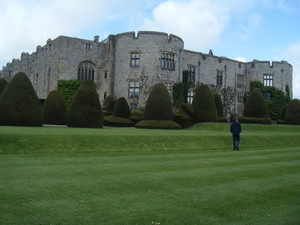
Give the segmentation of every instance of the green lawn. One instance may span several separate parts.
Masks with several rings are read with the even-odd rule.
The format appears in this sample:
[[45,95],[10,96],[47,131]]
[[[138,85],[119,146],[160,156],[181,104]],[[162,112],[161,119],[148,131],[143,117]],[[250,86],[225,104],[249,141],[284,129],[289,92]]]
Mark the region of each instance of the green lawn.
[[96,224],[113,225],[199,225],[203,224],[250,225],[300,225],[300,126],[271,125],[273,126],[243,124],[241,151],[232,151],[229,124],[206,123],[184,130],[149,130],[129,128],[82,129],[78,128],[54,127],[27,128],[23,127],[0,127],[0,225],[92,225]]

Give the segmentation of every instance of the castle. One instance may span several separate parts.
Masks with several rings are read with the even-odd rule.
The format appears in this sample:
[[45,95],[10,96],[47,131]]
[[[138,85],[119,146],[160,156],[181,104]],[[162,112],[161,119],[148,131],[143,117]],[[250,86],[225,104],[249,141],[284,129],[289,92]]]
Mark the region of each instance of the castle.
[[188,102],[192,101],[195,88],[197,84],[209,84],[213,90],[222,94],[225,113],[234,112],[242,115],[244,96],[250,92],[250,81],[260,80],[265,86],[274,86],[285,92],[287,86],[292,91],[292,67],[287,61],[274,62],[253,60],[252,62],[241,62],[224,57],[213,56],[212,50],[207,54],[184,49],[184,42],[180,37],[170,34],[158,32],[141,31],[137,33],[134,32],[121,33],[116,35],[110,35],[103,41],[99,42],[99,36],[95,36],[94,40],[86,40],[72,37],[60,36],[53,40],[49,39],[45,46],[37,46],[36,51],[31,54],[21,53],[21,59],[14,59],[3,68],[0,75],[9,81],[17,72],[22,71],[28,75],[40,99],[45,99],[50,91],[56,89],[58,80],[68,80],[73,79],[94,81],[102,103],[109,95],[126,98],[132,110],[145,105],[151,87],[158,82],[164,83],[171,94],[173,84],[182,81],[182,75],[185,70],[189,71],[188,80],[194,83],[188,92]]

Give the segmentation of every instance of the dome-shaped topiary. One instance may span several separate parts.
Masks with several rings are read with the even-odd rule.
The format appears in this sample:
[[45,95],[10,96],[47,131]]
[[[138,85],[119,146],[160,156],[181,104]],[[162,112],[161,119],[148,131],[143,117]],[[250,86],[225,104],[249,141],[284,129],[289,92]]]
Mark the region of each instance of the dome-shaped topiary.
[[43,114],[41,105],[36,93],[27,75],[23,72],[20,72],[15,75],[11,81],[4,90],[0,98],[0,125],[26,126],[42,126],[43,122]]
[[173,116],[172,103],[170,95],[166,87],[163,83],[159,83],[155,85],[154,85],[146,103],[144,115],[144,120],[173,120]]
[[287,109],[285,119],[285,123],[290,124],[295,124],[300,125],[300,100],[298,99],[293,99],[289,104]]
[[218,116],[219,117],[223,117],[223,106],[221,98],[221,95],[217,93],[213,93],[213,96],[217,112]]
[[0,95],[1,95],[3,91],[6,87],[8,83],[4,78],[0,78]]
[[195,111],[195,121],[198,122],[216,122],[218,118],[216,107],[210,88],[206,85],[200,85],[196,90],[192,105]]
[[43,105],[44,120],[44,124],[48,124],[65,125],[67,122],[67,113],[66,106],[62,94],[58,91],[55,90],[50,92],[45,101]]
[[268,111],[266,103],[264,98],[261,92],[258,88],[254,88],[248,97],[244,107],[244,116],[249,117],[265,118],[268,117]]
[[103,128],[103,115],[101,106],[95,84],[92,80],[85,80],[80,86],[73,100],[68,116],[68,127],[76,127],[97,128]]
[[123,97],[121,97],[118,99],[113,111],[113,116],[118,117],[125,118],[129,118],[131,114],[131,113],[127,100]]
[[159,84],[154,85],[146,103],[144,114],[144,119],[136,124],[136,128],[144,128],[167,129],[180,129],[181,127],[180,125],[173,121],[173,117],[172,104],[171,100],[170,95],[165,85],[161,83],[157,83]]

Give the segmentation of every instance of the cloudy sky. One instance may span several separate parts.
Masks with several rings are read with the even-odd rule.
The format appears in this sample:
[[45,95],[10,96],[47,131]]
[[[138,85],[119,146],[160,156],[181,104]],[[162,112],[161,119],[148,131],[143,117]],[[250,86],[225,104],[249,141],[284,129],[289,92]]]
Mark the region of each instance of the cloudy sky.
[[0,68],[15,58],[19,58],[22,52],[34,52],[37,45],[44,45],[49,37],[53,39],[60,35],[64,35],[92,40],[95,35],[99,35],[101,40],[105,39],[109,34],[115,34],[129,31],[150,30],[171,33],[179,36],[184,40],[186,49],[207,53],[211,48],[216,56],[224,56],[242,61],[250,61],[254,59],[276,61],[286,60],[293,65],[294,71],[293,93],[295,98],[300,98],[300,0],[126,0],[40,0],[0,0]]

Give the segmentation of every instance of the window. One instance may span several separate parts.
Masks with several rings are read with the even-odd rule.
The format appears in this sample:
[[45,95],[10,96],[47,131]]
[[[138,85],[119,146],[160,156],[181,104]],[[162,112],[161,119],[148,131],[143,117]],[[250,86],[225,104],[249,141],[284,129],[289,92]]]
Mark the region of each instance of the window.
[[93,63],[89,62],[81,62],[78,67],[78,75],[77,79],[80,80],[92,80],[94,81],[95,74],[95,70],[96,66]]
[[104,92],[104,99],[107,99],[107,92]]
[[189,74],[188,81],[191,82],[195,82],[195,67],[193,66],[189,66],[188,68]]
[[108,77],[108,72],[105,72],[104,77],[106,80]]
[[139,81],[130,81],[129,84],[129,98],[139,97],[140,91],[139,86],[140,88],[139,83]]
[[273,86],[273,75],[264,75],[263,78],[263,82],[264,86]]
[[90,43],[86,43],[86,47],[85,45],[86,49],[87,50],[91,50],[91,44]]
[[131,103],[130,106],[131,111],[137,110],[138,108],[138,104],[134,103]]
[[223,72],[221,71],[217,71],[217,76],[216,85],[218,86],[222,86],[223,84]]
[[130,66],[133,67],[139,67],[140,58],[140,54],[138,53],[131,53],[131,59]]
[[244,88],[245,84],[244,86],[244,75],[238,74],[237,77],[237,88]]
[[188,91],[187,99],[188,103],[190,103],[191,104],[193,100],[194,95],[194,91]]
[[175,70],[175,55],[170,53],[162,53],[161,58],[161,68],[171,70]]

